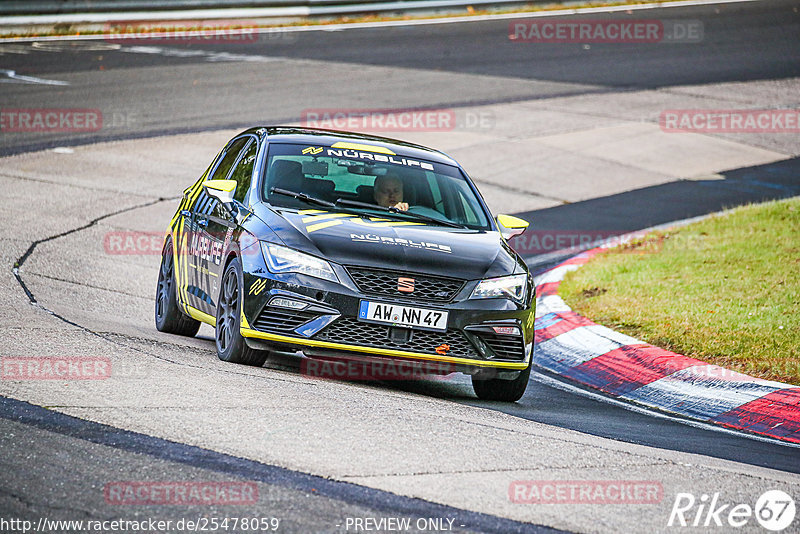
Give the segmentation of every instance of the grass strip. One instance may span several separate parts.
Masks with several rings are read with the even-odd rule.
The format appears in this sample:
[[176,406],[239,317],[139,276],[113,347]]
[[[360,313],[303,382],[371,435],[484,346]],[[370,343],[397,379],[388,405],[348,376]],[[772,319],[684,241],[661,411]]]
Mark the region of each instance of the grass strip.
[[676,230],[654,232],[628,244],[601,253],[580,269],[568,274],[558,292],[574,310],[596,322],[662,348],[753,376],[800,385],[800,196],[791,199],[745,206]]

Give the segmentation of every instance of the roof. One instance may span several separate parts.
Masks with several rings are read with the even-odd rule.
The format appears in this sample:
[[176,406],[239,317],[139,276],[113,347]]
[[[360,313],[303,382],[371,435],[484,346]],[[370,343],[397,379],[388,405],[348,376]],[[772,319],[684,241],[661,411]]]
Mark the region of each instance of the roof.
[[387,148],[400,155],[450,165],[459,165],[454,160],[442,152],[423,146],[400,140],[367,134],[352,132],[288,126],[262,126],[249,129],[248,132],[254,133],[262,128],[266,130],[269,142],[290,143],[329,146],[339,141],[360,141]]

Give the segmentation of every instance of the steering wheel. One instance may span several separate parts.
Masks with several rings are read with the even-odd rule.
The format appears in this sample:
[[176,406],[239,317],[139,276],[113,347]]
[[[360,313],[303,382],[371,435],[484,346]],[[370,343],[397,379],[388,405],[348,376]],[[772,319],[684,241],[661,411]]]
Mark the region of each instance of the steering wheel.
[[417,214],[430,217],[444,221],[451,221],[440,212],[436,210],[426,206],[418,205],[413,205],[409,207],[408,211],[412,213],[417,213]]

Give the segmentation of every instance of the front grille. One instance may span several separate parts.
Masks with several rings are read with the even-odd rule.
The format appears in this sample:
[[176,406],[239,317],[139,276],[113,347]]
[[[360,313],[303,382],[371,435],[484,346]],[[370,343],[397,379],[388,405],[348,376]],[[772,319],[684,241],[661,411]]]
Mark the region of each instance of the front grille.
[[350,317],[340,317],[313,338],[318,340],[362,346],[406,351],[437,355],[436,348],[443,344],[450,345],[444,355],[448,356],[475,359],[479,357],[471,344],[461,332],[454,330],[450,330],[441,333],[417,330],[412,330],[410,339],[406,341],[396,341],[388,337],[390,327],[376,324],[362,322]]
[[477,335],[495,352],[497,359],[523,360],[525,354],[523,340],[521,336],[513,335],[501,335],[485,333],[481,333]]
[[[369,295],[390,296],[430,302],[448,302],[453,299],[463,286],[465,282],[459,279],[418,274],[401,271],[386,270],[347,266],[348,272],[355,282],[361,292]],[[414,279],[414,290],[410,294],[398,291],[398,281],[401,277]]]
[[317,312],[301,311],[266,306],[259,315],[253,324],[254,328],[261,331],[282,334],[292,333],[296,328],[318,316]]

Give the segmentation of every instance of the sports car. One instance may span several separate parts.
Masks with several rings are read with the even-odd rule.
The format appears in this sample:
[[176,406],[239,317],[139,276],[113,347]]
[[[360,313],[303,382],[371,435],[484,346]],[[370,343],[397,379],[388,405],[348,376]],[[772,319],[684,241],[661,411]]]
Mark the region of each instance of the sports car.
[[165,234],[155,301],[155,322],[159,331],[193,337],[203,322],[214,327],[217,357],[231,363],[262,366],[272,351],[302,352],[308,361],[354,357],[362,360],[416,364],[440,374],[460,372],[470,375],[475,394],[483,400],[516,401],[525,393],[532,364],[534,287],[530,271],[506,241],[526,229],[528,222],[506,214],[493,218],[476,187],[460,165],[442,152],[407,142],[363,134],[282,126],[249,128],[229,141],[196,183],[187,188]]

